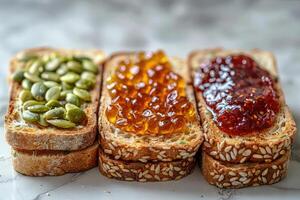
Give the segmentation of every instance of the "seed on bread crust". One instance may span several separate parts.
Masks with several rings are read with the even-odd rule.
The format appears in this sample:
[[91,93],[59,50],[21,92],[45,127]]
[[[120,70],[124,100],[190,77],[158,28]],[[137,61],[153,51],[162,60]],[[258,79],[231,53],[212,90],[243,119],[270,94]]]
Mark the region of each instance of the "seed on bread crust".
[[202,154],[202,166],[201,170],[203,175],[207,181],[211,184],[221,188],[240,188],[250,186],[255,186],[260,185],[271,184],[275,183],[279,181],[286,176],[287,170],[287,163],[289,162],[290,150],[280,158],[276,160],[271,163],[261,163],[258,165],[254,163],[246,163],[239,165],[232,164],[216,160],[212,157],[204,152]]
[[101,150],[99,152],[99,169],[102,174],[110,178],[114,178],[119,180],[132,181],[146,182],[151,181],[162,181],[177,180],[182,178],[188,175],[192,171],[194,167],[196,162],[195,158],[184,160],[175,161],[167,162],[155,162],[151,163],[147,162],[148,163],[138,162],[126,162],[119,160],[115,160],[110,157]]

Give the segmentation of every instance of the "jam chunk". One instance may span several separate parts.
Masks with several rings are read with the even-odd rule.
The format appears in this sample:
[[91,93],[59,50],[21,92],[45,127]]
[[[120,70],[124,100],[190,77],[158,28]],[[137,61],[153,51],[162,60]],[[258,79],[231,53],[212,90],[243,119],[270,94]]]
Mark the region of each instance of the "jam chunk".
[[139,134],[168,134],[176,132],[181,132],[185,131],[187,127],[187,123],[195,119],[195,109],[193,105],[186,96],[184,79],[181,76],[172,71],[172,67],[166,55],[161,50],[151,54],[143,52],[137,53],[134,59],[128,58],[118,63],[115,72],[107,79],[106,84],[108,90],[111,98],[111,103],[106,110],[107,119],[115,126],[123,131]]
[[274,85],[274,81],[269,73],[265,70],[259,67],[257,63],[251,58],[245,55],[231,55],[233,56],[222,57],[218,57],[200,65],[195,74],[194,81],[194,85],[197,90],[201,92],[203,97],[213,116],[214,121],[221,130],[231,135],[243,135],[262,130],[272,126],[276,119],[276,115],[279,111],[280,106],[278,94]]

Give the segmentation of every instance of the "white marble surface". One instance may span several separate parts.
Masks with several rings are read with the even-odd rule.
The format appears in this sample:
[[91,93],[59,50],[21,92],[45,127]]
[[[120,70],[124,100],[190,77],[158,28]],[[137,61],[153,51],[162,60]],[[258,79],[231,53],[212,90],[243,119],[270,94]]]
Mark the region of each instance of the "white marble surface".
[[110,180],[100,175],[96,169],[78,174],[71,174],[59,177],[32,178],[23,176],[14,172],[11,166],[10,151],[4,139],[3,118],[8,103],[7,68],[9,58],[18,51],[28,47],[49,45],[55,47],[78,48],[101,48],[109,53],[118,50],[130,50],[139,49],[154,50],[158,48],[162,48],[172,55],[184,56],[192,49],[220,46],[228,48],[241,48],[245,49],[258,48],[266,49],[274,52],[277,58],[283,86],[287,101],[298,124],[300,123],[300,97],[299,93],[300,83],[300,1],[257,1],[201,1],[193,0],[189,1],[169,0],[158,1],[118,0],[108,1],[52,0],[20,0],[16,1],[8,0],[0,0],[0,70],[0,144],[0,200],[15,200],[48,199],[56,200],[103,199],[242,199],[300,199],[300,139],[298,134],[293,150],[293,158],[290,164],[288,177],[276,185],[236,190],[221,190],[209,185],[203,180],[198,168],[188,177],[176,182],[156,183],[129,183]]

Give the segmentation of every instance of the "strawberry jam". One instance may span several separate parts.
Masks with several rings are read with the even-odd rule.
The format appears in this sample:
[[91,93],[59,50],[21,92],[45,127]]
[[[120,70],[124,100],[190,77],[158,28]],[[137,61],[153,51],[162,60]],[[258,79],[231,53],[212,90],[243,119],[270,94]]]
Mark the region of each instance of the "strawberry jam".
[[277,92],[274,86],[274,81],[269,73],[265,70],[259,67],[257,63],[251,58],[245,55],[231,55],[233,56],[221,57],[217,57],[205,63],[202,63],[197,71],[196,71],[194,79],[194,84],[198,91],[200,91],[209,109],[212,113],[214,121],[220,129],[230,135],[243,135],[255,132],[272,126],[276,119],[276,115],[279,111],[279,100]]

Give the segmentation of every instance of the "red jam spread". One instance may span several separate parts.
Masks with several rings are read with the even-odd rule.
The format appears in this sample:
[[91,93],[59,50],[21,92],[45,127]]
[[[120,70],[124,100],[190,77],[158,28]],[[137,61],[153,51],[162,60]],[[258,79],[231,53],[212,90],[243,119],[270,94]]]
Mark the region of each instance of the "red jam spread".
[[255,132],[272,126],[276,119],[276,114],[280,111],[279,98],[276,90],[274,86],[274,81],[269,73],[263,69],[251,58],[245,55],[231,55],[233,56],[221,57],[217,57],[205,63],[202,63],[195,73],[194,84],[198,91],[200,91],[210,111],[212,112],[214,121],[220,129],[230,135],[243,135]]

